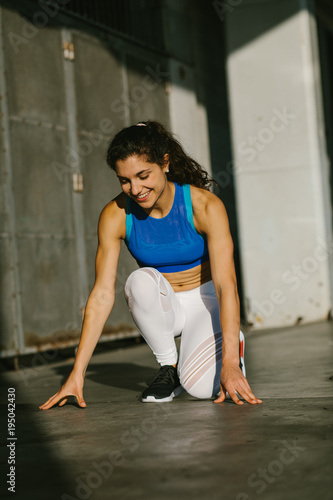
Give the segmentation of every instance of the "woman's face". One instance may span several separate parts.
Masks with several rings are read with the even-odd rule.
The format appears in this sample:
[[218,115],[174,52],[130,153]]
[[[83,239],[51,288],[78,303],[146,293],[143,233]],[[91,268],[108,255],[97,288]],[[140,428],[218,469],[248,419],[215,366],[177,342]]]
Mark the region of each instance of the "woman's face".
[[168,155],[165,155],[165,164],[161,167],[154,163],[147,162],[144,156],[133,155],[124,160],[118,160],[116,163],[116,173],[124,193],[132,198],[144,208],[148,209],[155,205],[155,204],[162,194],[166,186],[167,182],[165,171],[168,170],[169,163],[168,159]]

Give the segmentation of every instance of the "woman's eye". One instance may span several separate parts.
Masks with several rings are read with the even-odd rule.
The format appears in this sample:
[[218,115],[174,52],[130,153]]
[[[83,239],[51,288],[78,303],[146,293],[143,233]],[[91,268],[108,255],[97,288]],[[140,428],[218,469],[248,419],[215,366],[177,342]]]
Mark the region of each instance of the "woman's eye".
[[140,177],[140,180],[144,180],[148,178],[149,176],[149,174],[143,177]]

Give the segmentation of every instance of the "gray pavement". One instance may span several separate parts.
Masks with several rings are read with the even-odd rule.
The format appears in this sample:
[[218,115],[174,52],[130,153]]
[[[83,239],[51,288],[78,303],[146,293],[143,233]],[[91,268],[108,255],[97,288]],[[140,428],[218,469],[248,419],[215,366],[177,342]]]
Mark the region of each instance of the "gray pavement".
[[7,387],[16,388],[16,492],[6,492],[5,476],[9,471],[8,458],[11,448],[2,446],[2,498],[45,500],[102,499],[202,499],[217,500],[280,499],[325,500],[333,499],[332,443],[333,377],[332,355],[333,345],[333,322],[325,322],[284,329],[261,332],[249,332],[246,336],[246,363],[248,379],[255,394],[263,400],[263,405],[238,407],[231,402],[216,405],[210,400],[196,400],[184,392],[171,403],[157,404],[144,404],[139,401],[140,392],[146,387],[145,382],[158,367],[148,347],[140,344],[114,349],[98,346],[87,371],[85,386],[86,409],[81,409],[72,401],[62,408],[40,411],[37,407],[57,390],[67,377],[73,363],[73,358],[50,361],[42,354],[20,361],[20,372],[3,371],[1,381],[2,444],[7,442],[6,409]]

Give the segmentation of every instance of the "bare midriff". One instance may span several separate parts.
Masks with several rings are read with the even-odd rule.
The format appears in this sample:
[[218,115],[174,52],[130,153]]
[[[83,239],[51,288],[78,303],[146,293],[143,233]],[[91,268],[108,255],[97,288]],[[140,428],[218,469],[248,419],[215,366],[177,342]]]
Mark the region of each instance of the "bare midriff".
[[175,292],[191,290],[211,280],[212,279],[209,261],[204,262],[204,263],[187,270],[182,271],[173,273],[162,273],[164,277],[168,280],[172,287]]

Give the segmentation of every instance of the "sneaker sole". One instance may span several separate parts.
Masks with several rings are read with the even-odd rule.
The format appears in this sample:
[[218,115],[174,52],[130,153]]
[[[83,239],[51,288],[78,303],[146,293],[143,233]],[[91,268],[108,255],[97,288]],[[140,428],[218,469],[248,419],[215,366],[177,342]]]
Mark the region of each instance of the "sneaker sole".
[[171,395],[165,398],[156,398],[153,396],[147,396],[146,398],[142,398],[142,402],[147,403],[155,403],[170,402],[173,400],[174,394],[172,393]]
[[184,392],[184,388],[181,386],[180,386],[176,388],[170,396],[163,398],[156,398],[153,396],[147,396],[146,398],[142,398],[142,402],[149,403],[155,403],[170,402],[172,401],[174,397],[183,392]]

